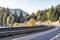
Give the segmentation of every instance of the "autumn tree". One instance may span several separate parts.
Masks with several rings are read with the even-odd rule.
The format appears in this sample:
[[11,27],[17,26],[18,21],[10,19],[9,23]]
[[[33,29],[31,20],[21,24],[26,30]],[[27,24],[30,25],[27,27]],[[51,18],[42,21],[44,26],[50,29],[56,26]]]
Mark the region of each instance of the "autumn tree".
[[40,10],[38,10],[35,15],[36,15],[36,19],[37,21],[41,20],[41,17],[40,12],[41,14]]
[[59,24],[60,22],[60,14],[59,16]]
[[6,20],[7,22],[7,15],[5,11],[3,14],[3,26],[7,26]]
[[13,15],[10,13],[10,14],[7,18],[7,25],[12,24],[15,22],[14,19]]

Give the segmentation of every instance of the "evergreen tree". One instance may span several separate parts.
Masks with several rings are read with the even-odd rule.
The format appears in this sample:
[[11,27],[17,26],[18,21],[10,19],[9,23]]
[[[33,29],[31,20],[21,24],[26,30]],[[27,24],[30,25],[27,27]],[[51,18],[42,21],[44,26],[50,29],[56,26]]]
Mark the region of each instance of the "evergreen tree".
[[54,7],[52,6],[50,10],[50,18],[49,18],[52,22],[54,18]]
[[32,14],[31,13],[30,18],[34,18],[36,21],[36,16],[33,11]]
[[16,10],[15,10],[14,14],[13,14],[15,18],[15,22],[18,22],[18,16]]
[[0,17],[1,17],[0,20],[0,25],[3,26],[3,14],[1,14]]
[[7,17],[9,16],[11,12],[9,8],[6,9]]
[[21,22],[23,22],[22,18],[23,20],[23,15],[22,10],[20,10],[20,14],[18,20],[19,24]]
[[56,7],[53,11],[52,9],[51,20],[52,21],[57,21],[59,18],[59,16],[57,8]]
[[15,9],[14,16],[15,17],[17,18],[18,16],[16,11]]
[[20,12],[19,19],[23,18],[23,14],[21,9]]
[[57,5],[56,7],[59,13],[60,13],[60,5]]

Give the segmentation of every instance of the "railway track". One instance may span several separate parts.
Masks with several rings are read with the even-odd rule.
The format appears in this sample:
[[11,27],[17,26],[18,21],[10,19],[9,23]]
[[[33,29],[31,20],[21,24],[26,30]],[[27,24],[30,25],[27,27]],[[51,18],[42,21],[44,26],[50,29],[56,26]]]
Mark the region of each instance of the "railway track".
[[28,27],[15,27],[17,28],[12,27],[0,28],[0,38],[4,38],[10,36],[19,34],[23,34],[22,35],[31,33],[35,32],[39,32],[47,30],[54,28],[54,26],[50,26],[40,25],[40,26]]

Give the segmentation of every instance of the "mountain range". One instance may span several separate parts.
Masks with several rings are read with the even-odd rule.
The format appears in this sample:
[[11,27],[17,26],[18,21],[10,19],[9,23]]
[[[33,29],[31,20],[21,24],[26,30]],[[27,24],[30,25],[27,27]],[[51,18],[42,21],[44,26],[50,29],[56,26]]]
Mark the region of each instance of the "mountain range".
[[[14,14],[15,10],[17,14],[19,17],[21,9],[11,9],[9,8],[12,14]],[[23,16],[27,15],[28,13],[22,10]],[[2,8],[4,7],[0,7],[0,11]]]

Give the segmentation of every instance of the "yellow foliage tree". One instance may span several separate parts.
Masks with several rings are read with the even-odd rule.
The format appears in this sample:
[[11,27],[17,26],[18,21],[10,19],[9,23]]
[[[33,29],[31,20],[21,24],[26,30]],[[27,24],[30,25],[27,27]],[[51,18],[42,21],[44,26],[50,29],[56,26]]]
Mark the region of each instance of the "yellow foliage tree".
[[41,17],[39,16],[41,15],[37,16],[37,20],[39,21]]
[[10,17],[9,15],[7,18],[7,27],[9,25]]
[[35,21],[34,18],[32,18],[28,21],[30,22],[27,22],[27,26],[31,26],[30,27],[34,25]]
[[49,21],[50,17],[50,12],[52,11],[48,11],[46,14],[46,15]]

